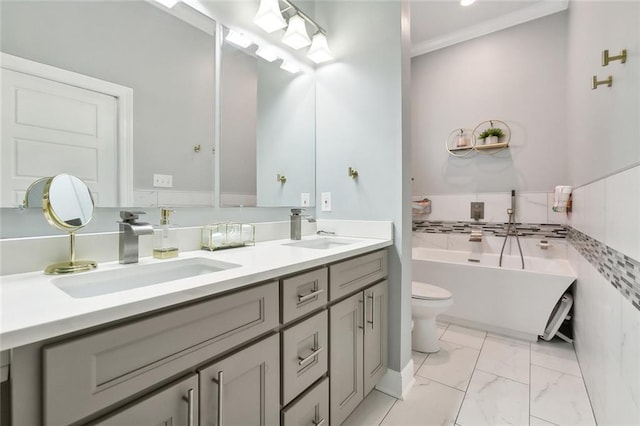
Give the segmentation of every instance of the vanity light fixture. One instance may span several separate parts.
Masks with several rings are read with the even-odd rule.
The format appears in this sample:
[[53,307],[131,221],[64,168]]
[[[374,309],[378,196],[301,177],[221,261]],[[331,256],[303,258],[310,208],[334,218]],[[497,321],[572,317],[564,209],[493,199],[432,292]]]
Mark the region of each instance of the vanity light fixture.
[[296,50],[311,44],[311,40],[310,40],[306,30],[305,20],[297,13],[289,18],[289,21],[287,29],[281,41]]
[[254,19],[254,23],[268,33],[271,33],[275,31],[286,27],[287,23],[283,17],[279,5],[279,0],[261,0],[257,13]]
[[311,46],[307,55],[307,57],[317,64],[325,62],[334,59],[328,46],[326,35],[319,31],[313,36],[313,37]]
[[278,56],[276,52],[272,47],[268,46],[260,46],[255,53],[258,56],[269,62],[273,62],[274,60],[278,59]]
[[460,2],[461,6],[468,6],[474,3],[476,1],[474,0],[461,0]]
[[298,66],[291,62],[283,60],[282,64],[281,64],[280,68],[294,74],[298,73],[301,70]]
[[225,36],[225,40],[233,44],[243,48],[246,48],[252,44],[252,43],[248,38],[241,34],[231,29],[230,29],[226,37]]
[[[312,19],[303,12],[289,0],[261,0],[254,22],[264,30],[270,33],[281,28],[287,27],[283,37],[281,41],[296,50],[311,45],[307,54],[308,58],[317,64],[332,60],[333,56],[328,46],[326,31],[322,28]],[[306,26],[308,22],[314,29],[312,40],[309,37]],[[284,3],[285,7],[280,10],[280,2]],[[272,21],[273,25],[264,23]],[[287,21],[283,26],[286,17]]]

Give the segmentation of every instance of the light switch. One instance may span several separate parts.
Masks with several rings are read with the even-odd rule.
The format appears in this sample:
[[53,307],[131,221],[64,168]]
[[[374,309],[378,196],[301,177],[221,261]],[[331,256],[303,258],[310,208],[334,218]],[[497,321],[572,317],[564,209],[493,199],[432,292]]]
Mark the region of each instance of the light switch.
[[332,208],[331,205],[331,193],[329,192],[325,192],[321,193],[321,211],[330,212]]

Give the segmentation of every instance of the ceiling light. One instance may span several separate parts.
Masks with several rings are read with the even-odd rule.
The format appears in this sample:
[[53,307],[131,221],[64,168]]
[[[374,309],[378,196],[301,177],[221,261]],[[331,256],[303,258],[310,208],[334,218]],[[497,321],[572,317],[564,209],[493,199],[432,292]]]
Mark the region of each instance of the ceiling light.
[[317,64],[333,59],[331,52],[329,49],[326,36],[322,32],[317,32],[313,37],[312,43],[308,53],[307,57]]
[[261,0],[258,11],[254,19],[254,23],[260,27],[266,32],[270,33],[283,28],[287,25],[282,15],[279,5],[279,0]]
[[179,0],[156,0],[157,2],[170,9],[171,8],[177,4]]
[[259,56],[269,62],[273,62],[274,60],[278,59],[278,55],[274,49],[268,46],[261,46],[256,50],[256,55]]
[[306,31],[306,27],[304,19],[297,14],[290,17],[287,30],[282,39],[282,42],[295,49],[299,49],[309,45],[311,41]]
[[461,0],[460,2],[461,6],[468,6],[474,3],[476,1],[474,0]]
[[298,73],[300,70],[300,68],[291,62],[283,61],[283,62],[280,67],[280,68],[289,72],[293,74]]
[[235,31],[230,29],[225,39],[227,41],[243,48],[246,48],[252,44],[252,43],[248,38],[241,34]]

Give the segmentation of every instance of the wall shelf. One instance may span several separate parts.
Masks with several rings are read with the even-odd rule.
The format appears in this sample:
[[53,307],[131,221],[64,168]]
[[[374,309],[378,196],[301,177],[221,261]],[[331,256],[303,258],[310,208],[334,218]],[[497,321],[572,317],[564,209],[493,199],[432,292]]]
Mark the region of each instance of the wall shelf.
[[499,149],[503,149],[508,147],[509,146],[509,142],[503,142],[499,143],[490,144],[482,145],[475,145],[474,148],[476,150],[482,150]]
[[[473,129],[467,129],[463,128],[452,130],[445,140],[445,146],[450,155],[457,157],[465,157],[469,156],[475,151],[487,155],[493,155],[509,147],[509,143],[511,138],[511,129],[506,123],[500,120],[487,120],[480,123]],[[502,130],[502,135],[498,140],[495,135],[493,138],[499,142],[487,144],[478,144],[479,139],[483,142],[479,137],[484,131],[489,129],[498,129]]]

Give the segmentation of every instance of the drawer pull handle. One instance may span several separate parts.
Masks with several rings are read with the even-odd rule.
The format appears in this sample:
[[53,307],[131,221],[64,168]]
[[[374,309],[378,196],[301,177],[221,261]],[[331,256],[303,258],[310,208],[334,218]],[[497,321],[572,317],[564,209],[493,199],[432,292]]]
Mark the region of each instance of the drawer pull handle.
[[218,406],[217,417],[217,426],[222,426],[223,418],[223,371],[219,371],[217,375],[217,379],[213,377],[212,381],[218,385],[218,391],[217,402]]
[[319,289],[317,290],[305,295],[298,295],[298,303],[304,302],[313,298],[318,295],[324,291],[324,289]]
[[326,419],[324,418],[323,418],[318,421],[312,421],[315,426],[320,426],[324,424]]
[[192,388],[187,391],[187,397],[183,396],[182,399],[187,402],[188,406],[187,417],[187,425],[190,426],[194,426],[194,399],[193,397],[194,393],[194,389]]
[[358,324],[358,328],[360,329],[364,329],[364,322],[366,318],[366,303],[361,299],[359,299],[358,304],[359,302],[358,311],[358,317],[360,313],[359,305],[363,305],[363,309],[362,320],[362,325]]
[[320,347],[316,349],[313,349],[313,352],[308,356],[304,358],[298,356],[299,361],[298,362],[299,366],[301,366],[307,363],[315,357],[321,352],[323,351],[323,347]]
[[[365,321],[370,324],[372,328],[375,328],[375,292],[371,292],[373,293],[369,296],[367,296],[367,299],[371,299],[371,321]],[[365,320],[366,318],[366,313],[365,315]],[[365,301],[365,305],[366,307],[366,303]]]

